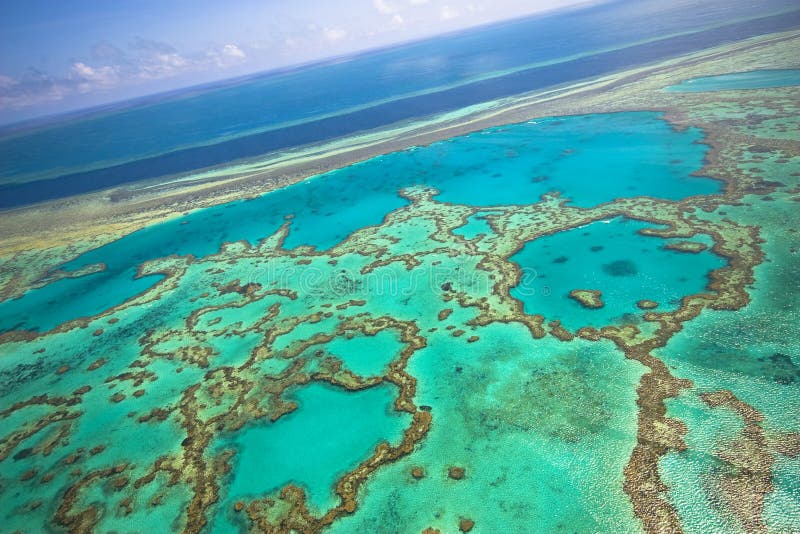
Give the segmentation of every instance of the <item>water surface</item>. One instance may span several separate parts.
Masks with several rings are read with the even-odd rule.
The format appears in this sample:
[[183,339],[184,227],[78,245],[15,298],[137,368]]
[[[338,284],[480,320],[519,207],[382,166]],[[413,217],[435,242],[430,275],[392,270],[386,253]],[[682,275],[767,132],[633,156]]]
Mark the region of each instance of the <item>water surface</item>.
[[[540,238],[526,244],[511,260],[536,273],[535,284],[513,288],[511,294],[522,301],[526,314],[543,314],[547,321],[558,319],[568,329],[577,329],[584,326],[602,326],[608,324],[639,323],[644,312],[636,304],[643,299],[658,302],[655,311],[673,311],[680,306],[682,297],[705,291],[711,271],[725,265],[722,259],[708,251],[693,253],[666,249],[665,245],[676,241],[641,235],[639,231],[646,228],[657,228],[652,224],[621,218],[616,218]],[[586,308],[569,296],[570,292],[577,289],[602,291],[603,307],[595,309]],[[703,239],[694,239],[702,244]]]
[[81,256],[61,267],[70,271],[89,264],[105,263],[104,272],[55,282],[43,288],[29,291],[20,299],[0,303],[0,332],[15,329],[48,330],[68,320],[98,313],[124,301],[156,283],[160,276],[135,277],[141,262],[173,254],[200,257],[215,253],[223,243],[244,240],[254,245],[274,232],[291,217],[286,249],[308,244],[324,251],[362,227],[379,224],[388,213],[409,203],[398,194],[405,187],[424,184],[440,191],[437,200],[473,206],[485,206],[536,203],[545,193],[558,193],[571,204],[589,208],[622,197],[647,196],[674,200],[721,191],[721,182],[693,175],[702,165],[708,146],[701,143],[703,132],[693,127],[678,132],[653,112],[627,112],[546,119],[494,128],[374,158],[249,200],[220,205],[141,230]]
[[[800,21],[800,10],[773,17],[774,11],[796,8],[792,2],[773,0],[756,8],[747,2],[712,2],[677,4],[649,0],[644,2],[618,1],[581,10],[519,20],[464,33],[451,35],[296,71],[260,76],[207,90],[192,89],[181,96],[79,118],[36,129],[11,132],[0,140],[0,209],[102,189],[121,184],[200,169],[287,148],[337,138],[407,120],[457,110],[472,105],[608,73],[750,36],[796,26]],[[645,25],[636,22],[644,17],[651,22]]]
[[760,70],[732,73],[713,76],[695,78],[684,81],[677,85],[666,87],[665,91],[678,92],[706,92],[766,88],[795,86],[800,85],[800,69],[779,69],[777,70]]

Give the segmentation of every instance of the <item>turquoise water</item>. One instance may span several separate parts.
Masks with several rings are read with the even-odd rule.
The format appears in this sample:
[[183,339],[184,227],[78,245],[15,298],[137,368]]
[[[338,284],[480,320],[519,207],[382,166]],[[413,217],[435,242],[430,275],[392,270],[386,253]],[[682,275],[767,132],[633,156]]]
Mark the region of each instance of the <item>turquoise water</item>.
[[[690,323],[656,354],[679,376],[691,379],[693,387],[667,403],[668,415],[682,419],[689,429],[685,439],[693,450],[668,455],[661,463],[665,481],[671,487],[670,495],[685,521],[704,525],[706,531],[739,531],[742,527],[728,514],[721,513],[714,490],[716,481],[728,466],[719,456],[719,449],[725,447],[743,426],[741,418],[726,408],[709,408],[698,397],[700,393],[725,389],[733,391],[738,398],[763,414],[765,421],[762,426],[773,439],[783,432],[800,432],[800,338],[797,334],[797,325],[800,320],[800,294],[794,289],[800,276],[800,258],[795,249],[797,241],[795,229],[785,222],[794,220],[798,208],[791,196],[781,193],[771,202],[747,202],[740,206],[724,208],[725,215],[744,224],[760,225],[767,260],[755,269],[756,282],[749,290],[751,303],[735,313],[720,311],[707,311]],[[774,490],[765,497],[765,515],[771,532],[800,532],[800,456],[783,455],[772,449],[775,462],[772,472]],[[800,159],[794,158],[793,170],[799,169]],[[793,185],[798,185],[795,177],[786,179]]]
[[701,143],[703,133],[694,127],[678,132],[653,112],[630,112],[545,119],[490,129],[460,137],[377,157],[250,200],[221,205],[147,228],[85,254],[63,266],[67,271],[98,262],[107,264],[106,272],[56,282],[29,292],[17,300],[0,303],[0,332],[15,329],[48,330],[72,318],[94,315],[137,294],[158,281],[157,275],[134,280],[137,268],[144,261],[173,254],[200,257],[216,252],[222,243],[243,240],[254,244],[272,233],[292,215],[286,249],[308,244],[326,250],[359,228],[380,223],[388,213],[409,203],[397,193],[404,187],[421,184],[437,188],[439,201],[478,206],[535,203],[545,193],[558,192],[573,205],[590,207],[622,197],[645,196],[673,199],[720,192],[721,182],[691,175],[701,167],[708,147]]
[[487,236],[493,234],[493,230],[485,217],[483,213],[478,213],[469,217],[464,225],[455,229],[454,234],[459,235],[469,240],[475,239],[482,235]]
[[361,376],[379,376],[383,375],[389,362],[397,358],[403,347],[400,341],[394,333],[387,331],[382,331],[373,336],[357,335],[351,338],[345,337],[338,337],[324,347],[327,351],[344,362],[344,367]]
[[695,78],[684,81],[677,85],[666,87],[665,91],[680,92],[699,92],[784,87],[800,85],[800,69],[783,69],[779,70],[758,70],[725,74],[721,75]]
[[[0,436],[20,436],[3,449],[0,521],[9,530],[62,528],[53,522],[69,487],[82,483],[71,513],[96,512],[97,531],[203,531],[194,520],[206,521],[206,532],[246,532],[250,512],[277,526],[288,517],[294,495],[281,495],[286,483],[300,486],[315,519],[338,504],[334,483],[368,458],[380,442],[411,445],[398,457],[385,455],[354,496],[357,509],[333,521],[332,532],[422,532],[427,526],[454,533],[463,518],[476,520],[475,532],[639,532],[643,526],[625,489],[626,467],[638,442],[648,368],[610,341],[539,336],[503,288],[514,272],[509,259],[536,276],[511,291],[528,313],[561,320],[568,329],[641,321],[640,299],[656,300],[656,312],[676,309],[682,296],[705,291],[709,272],[726,264],[709,250],[693,254],[664,248],[677,240],[639,234],[657,225],[619,217],[577,226],[631,206],[698,231],[714,231],[721,243],[749,243],[745,231],[731,221],[705,225],[694,198],[680,204],[642,199],[586,210],[615,198],[644,194],[672,199],[719,191],[719,182],[692,175],[707,152],[697,130],[676,131],[652,112],[544,120],[494,129],[373,159],[259,198],[204,210],[130,235],[68,263],[68,269],[105,261],[106,272],[52,284],[2,306],[5,319],[32,306],[27,320],[43,326],[99,308],[142,288],[126,286],[139,264],[151,260],[156,267],[178,266],[169,288],[151,289],[149,302],[75,328],[23,341],[0,342],[0,397],[10,409],[0,414]],[[667,453],[658,465],[687,531],[735,531],[706,495],[716,473],[718,447],[742,428],[734,414],[707,407],[696,397],[699,391],[728,387],[765,414],[765,428],[775,434],[798,429],[796,295],[786,290],[797,278],[794,228],[777,239],[764,227],[770,260],[758,269],[783,268],[772,285],[755,285],[753,303],[739,313],[705,310],[655,353],[677,376],[694,382],[666,407],[688,425],[688,453]],[[796,461],[785,455],[776,459],[773,493],[767,503],[769,525],[795,529]],[[796,202],[778,195],[757,204],[783,229],[796,211]],[[588,310],[566,296],[573,289],[600,289],[606,306]],[[275,229],[289,224],[288,248],[309,242],[318,250],[279,248]],[[574,207],[557,210],[552,203],[536,203],[542,194],[557,191]],[[729,207],[733,219],[755,225],[762,217],[743,218],[754,202]],[[124,464],[120,472],[95,478],[97,470]],[[411,188],[403,198],[397,190],[413,183],[437,188]],[[687,239],[710,247],[712,240],[704,234]],[[496,202],[533,203],[523,207],[492,207]],[[107,287],[107,297],[94,297],[94,288]],[[430,416],[430,428],[410,426]],[[157,259],[176,250],[187,257]],[[454,467],[464,469],[464,478],[450,476]]]
[[[429,337],[429,346],[411,361],[413,373],[419,380],[418,403],[432,406],[434,423],[425,440],[413,454],[381,469],[366,485],[360,511],[333,524],[332,533],[418,533],[430,525],[444,533],[457,533],[460,516],[476,520],[475,532],[637,532],[640,528],[622,488],[621,474],[636,438],[635,388],[642,369],[616,351],[610,343],[593,344],[579,339],[567,344],[551,338],[532,341],[529,332],[519,324],[496,323],[480,329],[481,341],[467,347],[447,335]],[[465,467],[466,479],[457,482],[446,477],[451,464]],[[413,466],[422,466],[427,476],[417,481],[408,474]]]
[[[678,308],[682,297],[703,292],[708,282],[707,273],[724,265],[724,261],[710,252],[690,253],[666,249],[664,245],[676,241],[641,235],[638,230],[656,227],[649,223],[621,218],[615,218],[537,239],[527,244],[516,254],[510,258],[524,270],[523,283],[511,290],[511,295],[523,301],[525,313],[544,315],[547,321],[558,319],[568,329],[619,323],[638,323],[644,312],[636,306],[639,300],[653,300],[660,305],[653,311],[671,311]],[[568,295],[574,289],[601,290],[604,306],[596,309],[586,308]]]
[[363,391],[353,392],[314,382],[288,397],[298,402],[298,409],[275,422],[256,423],[238,432],[231,438],[221,437],[217,446],[221,448],[233,448],[237,451],[234,457],[234,475],[227,492],[228,509],[235,500],[257,497],[262,494],[270,493],[290,483],[298,485],[305,490],[312,509],[318,512],[335,505],[335,483],[338,478],[355,467],[373,452],[378,443],[385,441],[397,446],[402,437],[402,431],[409,423],[409,416],[392,410],[392,402],[396,392],[392,385],[380,385]]
[[576,206],[589,207],[621,197],[647,196],[677,200],[692,195],[716,193],[721,189],[718,181],[690,176],[702,166],[707,147],[701,144],[702,132],[694,127],[678,133],[651,111],[627,113],[586,115],[536,120],[520,124],[494,128],[394,155],[379,162],[387,175],[412,175],[416,181],[441,190],[438,200],[451,203],[482,206],[536,203],[543,194],[556,192]]

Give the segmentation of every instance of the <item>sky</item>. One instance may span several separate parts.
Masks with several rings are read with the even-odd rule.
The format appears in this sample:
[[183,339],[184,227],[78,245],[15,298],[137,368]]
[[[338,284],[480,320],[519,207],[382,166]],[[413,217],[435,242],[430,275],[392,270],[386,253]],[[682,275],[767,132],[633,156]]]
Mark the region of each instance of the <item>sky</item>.
[[23,2],[0,2],[0,123],[87,107],[237,76],[344,55],[475,26],[581,4],[586,0],[234,0],[227,2],[216,0],[27,0]]

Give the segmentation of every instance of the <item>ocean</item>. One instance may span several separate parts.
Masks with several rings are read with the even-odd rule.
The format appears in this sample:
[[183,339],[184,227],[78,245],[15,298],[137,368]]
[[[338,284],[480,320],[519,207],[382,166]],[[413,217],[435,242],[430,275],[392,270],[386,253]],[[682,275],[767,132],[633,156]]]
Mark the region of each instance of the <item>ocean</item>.
[[19,125],[0,135],[0,208],[8,208],[102,189],[136,181],[189,172],[271,152],[343,137],[407,120],[421,118],[496,99],[567,83],[766,32],[790,28],[800,24],[800,12],[790,0],[772,0],[757,4],[746,2],[613,2],[579,10],[517,20],[288,71],[259,75],[209,88],[191,88],[160,101],[152,98],[102,110],[28,129]]
[[[703,92],[649,91],[643,109],[544,117],[493,127],[373,157],[261,195],[176,214],[92,249],[72,233],[55,237],[72,246],[59,247],[31,232],[28,249],[0,259],[0,287],[19,293],[0,302],[0,524],[9,531],[144,532],[387,532],[726,532],[800,529],[800,361],[797,231],[800,114],[789,68],[795,38],[698,61],[663,83],[674,84],[691,75]],[[1,205],[5,208],[223,164],[284,147],[325,140],[603,73],[752,35],[798,25],[798,11],[775,16],[788,3],[660,3],[620,2],[497,25],[304,68],[60,119],[49,126],[14,127],[3,138]],[[721,65],[750,67],[764,50],[776,53],[772,71],[708,78]],[[758,93],[726,91],[744,85]]]

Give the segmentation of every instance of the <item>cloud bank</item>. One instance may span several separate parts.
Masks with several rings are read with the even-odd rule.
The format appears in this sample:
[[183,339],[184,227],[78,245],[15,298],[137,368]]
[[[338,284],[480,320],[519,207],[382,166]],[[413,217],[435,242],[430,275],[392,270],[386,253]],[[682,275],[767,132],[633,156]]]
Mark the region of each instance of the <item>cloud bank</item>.
[[141,38],[137,38],[124,50],[108,42],[97,43],[93,48],[90,58],[74,62],[63,76],[53,76],[31,67],[19,78],[0,75],[0,107],[18,108],[60,100],[74,93],[82,94],[98,92],[107,92],[121,86],[137,85],[156,80],[163,80],[197,72],[221,71],[245,62],[248,56],[238,45],[231,43],[216,46],[194,54],[184,55],[167,43]]

